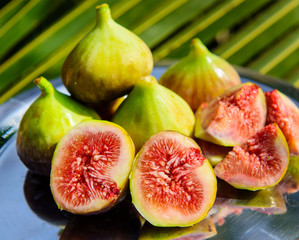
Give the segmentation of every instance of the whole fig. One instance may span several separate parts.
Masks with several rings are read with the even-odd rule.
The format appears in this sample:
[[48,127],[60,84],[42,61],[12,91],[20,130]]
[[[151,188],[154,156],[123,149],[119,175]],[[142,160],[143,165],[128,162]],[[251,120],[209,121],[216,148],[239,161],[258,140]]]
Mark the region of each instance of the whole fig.
[[124,95],[129,92],[140,78],[149,75],[153,68],[153,59],[151,51],[143,41],[130,31],[117,23],[112,19],[109,7],[106,3],[96,7],[97,18],[96,25],[76,46],[68,56],[65,61],[62,68],[62,79],[64,84],[73,97],[85,103],[97,103],[101,101],[110,101]]
[[27,110],[21,120],[17,135],[16,145],[18,156],[25,166],[34,172],[44,175],[50,175],[51,163],[53,153],[57,143],[63,135],[78,123],[85,119],[100,118],[95,112],[74,100],[70,97],[55,90],[52,84],[46,78],[40,77],[33,82],[41,89],[41,94],[31,105]]
[[183,58],[178,62],[173,65],[163,74],[159,80],[159,83],[174,91],[188,102],[194,112],[196,111],[202,102],[208,102],[221,94],[226,90],[241,83],[240,77],[234,68],[226,61],[220,57],[210,52],[202,42],[198,39],[192,39],[191,48],[189,55]]
[[148,76],[140,81],[128,95],[118,108],[113,116],[112,121],[120,125],[125,128],[132,138],[137,151],[139,150],[149,137],[163,130],[170,130],[177,131],[190,137],[193,136],[193,131],[195,123],[195,116],[187,102],[174,92],[159,84],[153,76]]

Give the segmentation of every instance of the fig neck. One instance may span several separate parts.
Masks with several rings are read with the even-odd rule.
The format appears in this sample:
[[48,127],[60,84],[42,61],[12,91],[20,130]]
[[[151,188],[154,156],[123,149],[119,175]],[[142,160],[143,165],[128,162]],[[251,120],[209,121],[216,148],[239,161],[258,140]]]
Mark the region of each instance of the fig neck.
[[151,76],[148,76],[140,78],[136,85],[135,84],[135,88],[139,90],[141,89],[143,91],[145,88],[147,92],[150,92],[150,89],[155,89],[155,88],[158,84],[158,83],[155,77]]
[[103,4],[96,7],[96,16],[97,14],[96,22],[96,26],[100,27],[104,26],[113,20],[111,16],[111,12],[108,4]]
[[40,89],[43,94],[53,94],[55,90],[53,86],[46,78],[42,77],[35,79],[34,82]]
[[191,43],[191,47],[190,54],[191,56],[200,57],[205,55],[209,53],[209,51],[205,45],[197,38],[195,39],[193,39]]
[[147,77],[143,77],[142,80],[143,81],[147,83],[149,83],[153,84],[157,83],[157,81],[155,77],[153,76],[145,76]]

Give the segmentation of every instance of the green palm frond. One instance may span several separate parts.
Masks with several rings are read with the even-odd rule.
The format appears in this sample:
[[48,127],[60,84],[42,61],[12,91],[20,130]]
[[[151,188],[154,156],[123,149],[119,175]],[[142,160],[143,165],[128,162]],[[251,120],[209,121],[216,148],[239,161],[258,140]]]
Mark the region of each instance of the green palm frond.
[[95,7],[105,2],[110,5],[113,17],[117,22],[131,30],[142,38],[152,50],[156,64],[177,60],[187,54],[189,50],[189,45],[192,38],[199,38],[214,52],[233,64],[250,68],[259,72],[280,78],[298,88],[299,84],[299,31],[299,0],[209,0],[105,0],[64,0],[60,1],[40,0],[21,0],[19,1],[6,1],[0,4],[0,104],[21,91],[31,86],[34,78],[43,75],[49,78],[59,77],[62,64],[65,58],[78,41],[93,27],[95,20]]

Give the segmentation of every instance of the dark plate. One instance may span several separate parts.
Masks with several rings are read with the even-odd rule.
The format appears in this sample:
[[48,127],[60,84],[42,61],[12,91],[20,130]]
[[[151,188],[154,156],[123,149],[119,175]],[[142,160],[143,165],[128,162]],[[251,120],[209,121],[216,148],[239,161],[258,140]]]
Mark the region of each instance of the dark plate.
[[[30,196],[25,199],[24,188],[27,170],[18,158],[15,146],[15,133],[21,118],[26,110],[32,102],[40,93],[39,88],[33,88],[11,99],[0,106],[0,113],[1,117],[0,128],[1,139],[0,148],[0,239],[10,240],[27,239],[45,239],[58,239],[61,228],[68,218],[68,214],[62,212],[61,216],[56,216],[51,204],[48,207],[54,215],[44,216],[48,209],[39,209],[44,206],[39,206],[29,205],[27,201]],[[239,216],[231,215],[227,217],[224,225],[217,227],[218,234],[211,239],[240,239],[247,240],[251,239],[278,240],[278,239],[291,240],[298,239],[299,235],[299,193],[286,196],[287,213],[279,215],[269,215],[250,210],[246,210]],[[249,81],[258,83],[264,91],[268,91],[274,88],[277,88],[293,99],[298,106],[299,96],[298,90],[287,84],[278,80],[259,75],[246,69],[237,68],[244,82]],[[32,201],[38,203],[48,194],[48,185],[45,179],[45,192],[38,190],[36,194],[32,196]],[[153,74],[157,79],[165,71],[166,67],[156,67]],[[66,93],[60,79],[55,79],[53,82],[54,86],[59,90]],[[33,184],[40,184],[43,180],[37,179],[29,174],[26,179]],[[30,191],[25,193],[30,195]]]

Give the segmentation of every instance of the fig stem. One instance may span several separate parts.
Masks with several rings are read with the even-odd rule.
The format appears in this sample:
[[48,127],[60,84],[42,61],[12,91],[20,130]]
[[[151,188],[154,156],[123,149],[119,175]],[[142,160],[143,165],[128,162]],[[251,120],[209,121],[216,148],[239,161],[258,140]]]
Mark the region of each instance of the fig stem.
[[110,9],[108,4],[104,3],[105,4],[98,5],[96,8],[97,19],[96,20],[97,25],[101,25],[108,22],[110,20],[112,20],[111,13]]
[[40,77],[40,78],[35,79],[34,82],[40,89],[43,93],[52,93],[54,92],[54,88],[52,84],[45,78],[44,77]]
[[192,40],[191,45],[191,52],[189,52],[193,55],[199,56],[205,54],[209,51],[205,45],[204,45],[200,39],[196,38]]

